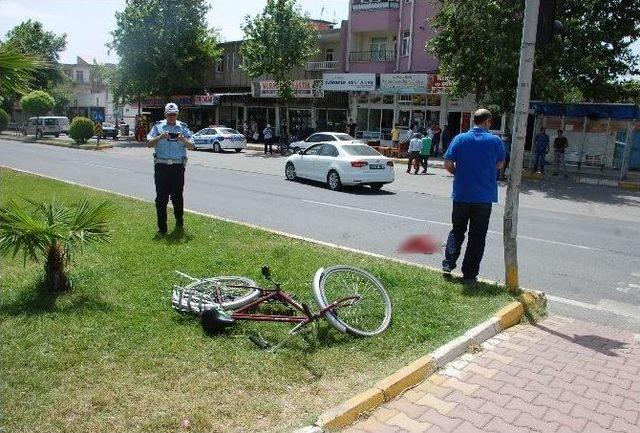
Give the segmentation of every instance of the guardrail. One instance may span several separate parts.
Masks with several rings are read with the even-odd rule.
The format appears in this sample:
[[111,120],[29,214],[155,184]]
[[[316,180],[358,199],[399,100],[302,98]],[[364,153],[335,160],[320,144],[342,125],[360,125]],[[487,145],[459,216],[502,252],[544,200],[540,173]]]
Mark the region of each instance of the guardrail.
[[399,9],[399,1],[370,1],[354,0],[352,6],[353,11],[377,10],[384,9]]
[[333,70],[338,69],[338,61],[327,61],[313,62],[311,61],[307,63],[307,70],[311,71],[324,70]]
[[349,60],[353,62],[373,62],[392,61],[396,59],[396,50],[372,50],[370,51],[357,51],[349,53]]

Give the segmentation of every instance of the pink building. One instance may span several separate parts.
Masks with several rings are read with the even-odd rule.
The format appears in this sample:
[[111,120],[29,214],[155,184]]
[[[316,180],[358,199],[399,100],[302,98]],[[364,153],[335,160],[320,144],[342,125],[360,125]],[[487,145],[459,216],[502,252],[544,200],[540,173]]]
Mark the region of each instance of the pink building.
[[345,71],[354,73],[363,72],[390,73],[419,72],[434,72],[437,68],[437,60],[425,52],[425,44],[435,33],[426,20],[435,14],[434,5],[426,0],[350,0],[346,47]]

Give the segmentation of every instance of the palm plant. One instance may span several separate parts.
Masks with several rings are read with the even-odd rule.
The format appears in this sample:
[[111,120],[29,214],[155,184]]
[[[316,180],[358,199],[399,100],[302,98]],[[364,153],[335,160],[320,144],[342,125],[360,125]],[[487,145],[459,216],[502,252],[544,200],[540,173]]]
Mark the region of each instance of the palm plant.
[[31,89],[33,74],[37,71],[48,67],[48,63],[30,55],[18,51],[7,44],[0,44],[0,95],[19,94],[25,94]]
[[55,201],[39,203],[28,200],[33,208],[27,209],[12,201],[5,206],[0,206],[0,254],[10,254],[15,257],[22,252],[26,264],[27,259],[37,261],[43,256],[45,275],[44,285],[48,292],[60,292],[72,289],[67,269],[73,251],[82,250],[83,246],[106,242],[110,239],[111,232],[108,228],[108,222],[114,210],[111,204],[106,201],[93,205],[85,198],[73,207]]

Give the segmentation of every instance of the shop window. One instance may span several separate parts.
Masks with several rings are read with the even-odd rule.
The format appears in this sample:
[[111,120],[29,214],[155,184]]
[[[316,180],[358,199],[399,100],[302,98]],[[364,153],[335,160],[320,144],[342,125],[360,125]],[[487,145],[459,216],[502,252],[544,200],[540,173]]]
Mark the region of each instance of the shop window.
[[412,102],[412,95],[399,95],[398,100],[398,104],[401,105],[410,105]]
[[346,131],[347,117],[347,110],[339,110],[329,109],[327,115],[327,125],[329,130],[342,132]]
[[383,134],[383,138],[390,139],[390,133],[393,126],[393,121],[394,109],[383,109],[382,112],[381,127],[381,131]]
[[361,131],[365,131],[368,130],[368,109],[360,108],[357,111],[357,121],[356,119],[357,126],[357,130]]
[[398,122],[400,126],[404,126],[407,127],[409,126],[410,118],[410,112],[405,110],[400,110],[398,116]]
[[393,104],[394,102],[394,95],[383,95],[383,104]]
[[426,98],[426,102],[427,106],[433,106],[431,107],[437,106],[438,108],[441,104],[441,95],[437,94],[428,94]]
[[327,130],[327,110],[325,109],[316,109],[316,130],[324,131]]
[[382,110],[380,109],[370,109],[369,112],[369,129],[367,130],[372,131],[379,132],[380,130],[381,114]]
[[369,102],[369,92],[359,92],[357,95],[357,102],[360,104],[365,104]]
[[410,31],[403,31],[402,35],[401,44],[401,56],[408,56],[409,54],[411,42],[410,35]]

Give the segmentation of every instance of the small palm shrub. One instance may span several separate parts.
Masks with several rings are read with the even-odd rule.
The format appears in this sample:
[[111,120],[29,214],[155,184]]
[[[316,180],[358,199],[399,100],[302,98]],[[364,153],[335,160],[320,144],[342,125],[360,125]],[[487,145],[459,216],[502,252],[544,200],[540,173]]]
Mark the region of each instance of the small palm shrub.
[[94,135],[94,122],[86,117],[79,116],[74,118],[69,128],[69,136],[74,139],[78,143],[86,143],[86,141]]

